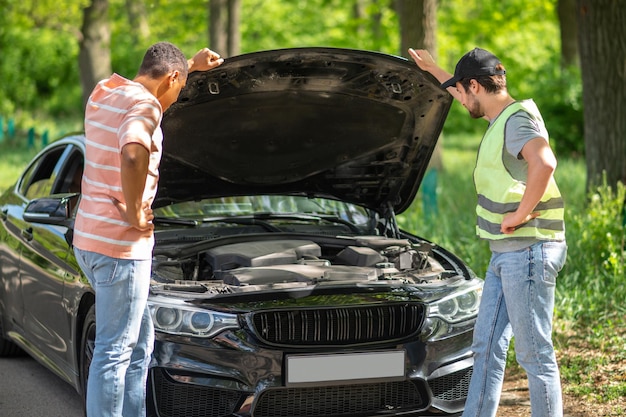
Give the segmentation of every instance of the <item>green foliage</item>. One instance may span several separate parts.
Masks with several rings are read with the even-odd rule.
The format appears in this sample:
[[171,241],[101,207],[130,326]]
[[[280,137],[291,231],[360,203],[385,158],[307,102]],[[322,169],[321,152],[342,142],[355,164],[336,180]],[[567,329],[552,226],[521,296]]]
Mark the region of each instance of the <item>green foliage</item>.
[[567,220],[568,234],[576,237],[569,240],[568,246],[570,254],[558,287],[561,301],[560,308],[556,310],[561,316],[575,319],[583,323],[591,322],[600,318],[604,320],[623,318],[626,311],[626,287],[624,283],[626,268],[626,233],[624,223],[624,203],[626,199],[626,188],[619,182],[616,190],[605,182],[590,192],[585,209],[573,211]]
[[[314,46],[345,47],[374,50],[397,54],[399,41],[398,23],[390,1],[367,2],[364,16],[357,18],[353,15],[352,1],[343,0],[309,0],[305,2],[290,2],[271,0],[246,0],[242,3],[240,24],[242,52],[293,47]],[[145,44],[137,44],[129,33],[129,24],[124,2],[120,0],[111,0],[109,13],[112,27],[112,64],[114,71],[126,76],[134,76],[146,48],[155,41],[166,40],[174,43],[189,55],[210,44],[207,26],[209,15],[208,2],[204,0],[180,0],[175,3],[156,1],[146,4],[151,33]]]
[[[71,32],[68,25],[48,26],[38,22],[38,14],[34,10],[31,20],[25,18],[19,11],[26,11],[26,3],[10,2],[15,9],[8,9],[4,18],[12,22],[0,29],[0,48],[2,52],[0,63],[0,71],[3,81],[0,85],[0,114],[7,115],[18,114],[23,110],[40,112],[51,115],[65,114],[69,112],[75,114],[80,105],[80,86],[77,68],[77,59],[78,47],[75,37],[75,32]],[[51,22],[57,21],[52,15]]]
[[576,67],[560,69],[557,62],[553,62],[544,66],[542,76],[537,79],[537,92],[534,98],[542,112],[551,140],[553,148],[558,157],[567,156],[576,157],[584,155],[584,134],[582,100],[582,87],[580,69]]
[[134,36],[127,12],[125,0],[109,0],[109,18],[111,26],[111,58],[113,71],[130,78],[135,77],[146,49],[152,44],[159,41],[168,41],[177,45],[189,57],[199,49],[208,46],[208,32],[207,28],[208,16],[208,0],[178,0],[174,2],[160,0],[145,2],[148,22],[150,29],[150,37],[142,42],[137,42],[136,36]]
[[[492,50],[504,61],[509,74],[509,87],[514,97],[535,99],[542,110],[558,155],[579,155],[583,152],[580,74],[574,71],[560,71],[559,66],[558,22],[555,11],[555,0],[474,0],[464,1],[455,0],[438,3],[438,37],[439,61],[443,67],[452,70],[457,60],[467,50],[479,46]],[[0,75],[4,81],[0,86],[0,115],[14,116],[22,126],[26,121],[20,118],[21,112],[39,112],[38,117],[80,119],[83,112],[77,62],[79,32],[82,22],[82,10],[90,1],[46,0],[2,0],[3,8],[0,29]],[[399,51],[399,25],[392,0],[363,1],[362,15],[356,16],[354,0],[310,0],[306,1],[246,0],[241,2],[241,40],[242,52],[290,47],[313,46],[345,47],[378,51],[401,55],[406,51]],[[124,0],[109,0],[109,19],[111,23],[112,69],[124,76],[133,78],[146,48],[156,41],[167,40],[179,45],[188,56],[208,44],[208,2],[204,0],[181,0],[174,2],[155,0],[145,3],[151,32],[148,39],[138,42],[129,21]],[[482,127],[467,117],[467,111],[458,103],[454,103],[445,127],[446,133],[479,132]]]
[[398,21],[391,7],[392,1],[368,2],[364,17],[356,18],[353,13],[353,3],[345,0],[316,0],[285,2],[262,0],[247,0],[242,11],[241,29],[243,51],[250,51],[291,47],[314,46],[345,47],[381,51],[398,55],[399,36]]
[[37,148],[29,149],[25,146],[26,140],[20,141],[19,143],[13,142],[9,142],[5,140],[0,145],[0,155],[3,155],[0,159],[0,194],[4,193],[5,190],[15,183],[19,176],[25,168],[28,162],[34,157],[37,152]]

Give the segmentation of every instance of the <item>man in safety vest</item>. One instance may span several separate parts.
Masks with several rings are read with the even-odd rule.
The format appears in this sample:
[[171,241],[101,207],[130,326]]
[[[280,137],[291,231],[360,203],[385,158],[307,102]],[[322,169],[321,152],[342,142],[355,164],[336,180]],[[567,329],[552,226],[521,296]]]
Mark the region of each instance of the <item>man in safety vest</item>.
[[465,107],[472,118],[484,118],[489,121],[489,126],[480,144],[474,174],[474,180],[478,196],[476,234],[489,242],[492,255],[485,279],[481,304],[474,332],[474,367],[463,417],[494,417],[499,403],[509,342],[514,334],[517,360],[527,373],[533,417],[563,417],[562,398],[559,371],[552,342],[552,325],[556,278],[565,261],[566,251],[563,201],[553,176],[556,161],[541,114],[532,100],[516,101],[507,92],[505,69],[498,58],[484,49],[476,48],[459,59],[453,76],[438,66],[427,51],[409,49],[409,53],[418,66],[438,79],[444,88]]

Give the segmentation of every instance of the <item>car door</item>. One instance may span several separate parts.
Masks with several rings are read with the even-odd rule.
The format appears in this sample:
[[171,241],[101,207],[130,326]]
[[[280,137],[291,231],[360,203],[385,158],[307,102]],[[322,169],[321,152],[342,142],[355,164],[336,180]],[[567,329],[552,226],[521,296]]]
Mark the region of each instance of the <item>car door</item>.
[[[19,267],[21,294],[23,301],[23,310],[22,329],[32,354],[54,366],[56,372],[69,379],[72,367],[71,324],[70,311],[64,297],[65,281],[78,275],[76,268],[66,262],[71,248],[68,242],[68,227],[26,221],[22,219],[15,222],[20,230],[21,252]],[[81,155],[80,164],[82,168],[82,156],[74,145],[66,144],[41,155],[36,164],[36,170],[22,189],[26,201],[68,191],[71,182],[69,166],[76,163],[76,154]]]
[[25,235],[30,235],[30,228],[23,220],[22,215],[28,201],[27,195],[45,194],[45,187],[49,182],[50,174],[63,152],[65,147],[55,147],[54,149],[31,162],[14,187],[6,191],[1,197],[0,218],[2,226],[0,230],[0,270],[2,282],[0,289],[0,304],[3,322],[3,330],[5,334],[9,333],[27,343],[23,328],[24,316],[24,303],[20,273],[20,257],[24,247]]
[[15,190],[11,188],[0,197],[0,315],[1,325],[4,335],[17,329],[21,330],[23,315],[23,301],[21,295],[21,289],[19,273],[19,263],[21,244],[20,228],[17,223],[23,209],[23,200],[16,195]]

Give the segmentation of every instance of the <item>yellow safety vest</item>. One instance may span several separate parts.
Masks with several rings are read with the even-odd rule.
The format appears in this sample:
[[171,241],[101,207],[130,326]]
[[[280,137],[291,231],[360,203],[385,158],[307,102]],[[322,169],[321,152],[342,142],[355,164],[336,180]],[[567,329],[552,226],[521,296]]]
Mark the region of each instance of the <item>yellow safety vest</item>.
[[534,211],[540,211],[540,216],[520,226],[511,234],[503,234],[500,229],[503,218],[506,213],[514,212],[518,208],[526,187],[525,182],[513,178],[505,166],[503,161],[505,128],[506,122],[513,113],[521,111],[528,113],[530,117],[543,124],[543,120],[534,102],[527,100],[509,105],[496,119],[488,129],[483,138],[479,147],[474,175],[474,181],[478,197],[478,203],[476,208],[477,218],[477,235],[482,238],[492,240],[526,237],[542,240],[564,240],[565,236],[564,217],[564,204],[559,190],[552,176],[547,189]]

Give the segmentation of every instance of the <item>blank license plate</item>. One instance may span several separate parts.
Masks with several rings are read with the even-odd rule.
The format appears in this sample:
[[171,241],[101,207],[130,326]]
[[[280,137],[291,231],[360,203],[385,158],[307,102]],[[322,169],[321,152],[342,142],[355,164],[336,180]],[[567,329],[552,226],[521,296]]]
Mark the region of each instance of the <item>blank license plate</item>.
[[394,351],[316,355],[288,355],[286,359],[287,384],[303,384],[321,382],[346,381],[377,379],[399,379],[405,376],[405,350]]

